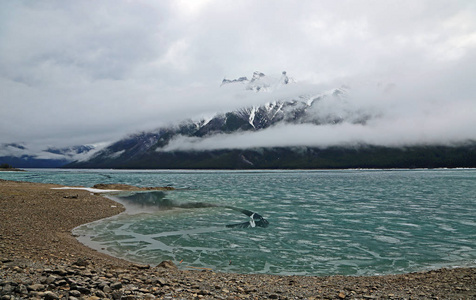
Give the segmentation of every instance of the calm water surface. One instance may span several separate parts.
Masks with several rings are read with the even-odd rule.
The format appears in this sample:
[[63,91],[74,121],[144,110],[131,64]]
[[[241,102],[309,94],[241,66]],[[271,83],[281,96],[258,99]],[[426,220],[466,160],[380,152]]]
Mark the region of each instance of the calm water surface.
[[[182,268],[190,266],[211,268],[216,271],[251,273],[319,275],[366,275],[400,273],[443,267],[476,266],[476,169],[466,170],[347,170],[325,171],[130,171],[102,170],[30,170],[24,173],[0,172],[0,178],[90,187],[97,183],[125,183],[140,186],[173,186],[179,190],[140,195],[118,194],[108,196],[126,205],[128,209],[124,214],[78,227],[75,231],[81,241],[103,252],[140,263],[157,264],[164,260],[172,260]],[[231,206],[256,212],[269,221],[269,227],[227,228],[226,225],[243,223],[251,220],[247,215],[222,206]]]

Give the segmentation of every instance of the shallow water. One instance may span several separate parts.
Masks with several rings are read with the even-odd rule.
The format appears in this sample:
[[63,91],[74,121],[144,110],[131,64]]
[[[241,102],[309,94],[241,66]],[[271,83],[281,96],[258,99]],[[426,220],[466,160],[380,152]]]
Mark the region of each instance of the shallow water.
[[[89,186],[99,183],[124,183],[141,186],[173,186],[180,189],[136,196],[129,193],[111,195],[118,201],[125,204],[129,210],[124,214],[78,227],[75,231],[83,242],[104,252],[136,262],[154,264],[170,259],[183,268],[187,266],[212,268],[216,271],[250,273],[323,275],[367,275],[409,272],[441,267],[464,266],[476,266],[476,170],[346,170],[324,171],[123,171],[101,170],[32,170],[26,173],[0,173],[0,178],[18,180]],[[252,221],[249,216],[223,206],[231,206],[256,212],[269,221],[269,227],[228,228],[225,226]]]

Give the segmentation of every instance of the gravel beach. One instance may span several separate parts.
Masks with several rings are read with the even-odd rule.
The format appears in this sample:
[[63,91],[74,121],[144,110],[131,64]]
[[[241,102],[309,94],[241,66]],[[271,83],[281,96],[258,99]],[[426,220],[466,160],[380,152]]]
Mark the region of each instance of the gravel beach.
[[0,299],[195,299],[476,299],[476,268],[441,269],[407,274],[363,277],[347,276],[332,276],[328,277],[255,275],[217,273],[210,269],[177,269],[172,262],[164,262],[157,266],[139,265],[100,253],[79,243],[71,233],[72,229],[82,224],[121,213],[124,209],[121,205],[101,196],[83,190],[51,189],[60,185],[19,182],[0,180]]

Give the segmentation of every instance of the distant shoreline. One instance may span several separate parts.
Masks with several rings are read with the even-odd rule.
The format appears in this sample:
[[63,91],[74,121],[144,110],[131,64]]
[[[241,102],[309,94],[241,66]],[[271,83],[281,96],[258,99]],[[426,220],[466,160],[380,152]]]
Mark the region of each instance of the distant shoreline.
[[11,168],[0,168],[0,172],[24,172],[27,171],[23,169]]
[[381,169],[448,168],[476,168],[476,143],[470,143],[466,145],[454,146],[427,146],[423,145],[403,147],[365,146],[354,147],[336,146],[324,148],[314,147],[284,147],[249,149],[233,149],[190,151],[159,151],[145,152],[139,155],[132,150],[122,149],[114,149],[114,151],[124,151],[119,158],[110,158],[107,151],[88,160],[73,162],[63,166],[65,168],[150,169],[224,169],[228,170],[281,169],[323,169],[327,170],[338,169]]

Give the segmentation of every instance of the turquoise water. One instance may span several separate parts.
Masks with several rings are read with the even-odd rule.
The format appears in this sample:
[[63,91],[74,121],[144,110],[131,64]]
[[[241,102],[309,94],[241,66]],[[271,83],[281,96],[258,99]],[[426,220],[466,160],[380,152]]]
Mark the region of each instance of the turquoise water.
[[[181,268],[202,267],[225,272],[314,275],[366,275],[402,273],[443,267],[476,266],[476,169],[466,170],[344,170],[322,171],[126,171],[104,170],[31,170],[25,173],[12,173],[0,172],[0,178],[7,179],[89,186],[99,183],[124,183],[141,186],[163,186],[170,185],[180,189],[157,194],[140,203],[135,203],[134,196],[126,202],[125,197],[131,194],[111,195],[117,200],[126,204],[129,210],[124,214],[78,227],[75,231],[81,241],[101,251],[136,262],[154,264],[171,259]],[[269,227],[227,228],[226,225],[249,222],[248,216],[222,206],[231,206],[257,212],[269,221]],[[210,207],[183,208],[198,203],[214,204]]]

